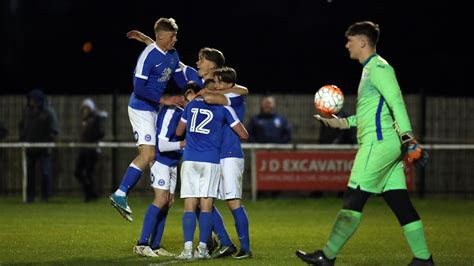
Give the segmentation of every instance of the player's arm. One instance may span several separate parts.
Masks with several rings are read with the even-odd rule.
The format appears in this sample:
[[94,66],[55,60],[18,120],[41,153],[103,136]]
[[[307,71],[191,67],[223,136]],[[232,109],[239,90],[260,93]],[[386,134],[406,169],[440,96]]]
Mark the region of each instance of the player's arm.
[[153,39],[139,31],[135,30],[132,30],[128,32],[127,33],[126,35],[128,39],[138,40],[137,41],[147,44],[145,45],[149,45],[155,42]]
[[183,149],[185,145],[185,141],[170,141],[165,139],[159,138],[158,143],[158,147],[160,152],[164,152],[175,151]]
[[250,137],[246,129],[239,119],[233,108],[229,106],[224,106],[224,111],[227,123],[228,123],[233,130],[234,130],[241,140],[246,140]]
[[371,73],[371,81],[379,91],[383,97],[391,111],[394,117],[394,120],[397,121],[400,132],[402,134],[412,131],[409,118],[401,91],[394,72],[393,68],[388,65],[379,64],[373,69]]
[[246,129],[243,124],[239,121],[238,123],[234,123],[231,127],[237,134],[240,138],[242,140],[247,140],[249,137],[249,135]]
[[420,144],[418,143],[413,134],[403,97],[394,72],[390,66],[384,65],[377,65],[372,72],[371,77],[371,81],[379,90],[391,111],[394,117],[394,126],[399,136],[406,153],[408,161],[417,165],[423,166],[427,163],[429,156],[427,152],[422,149]]
[[209,104],[222,105],[229,105],[231,104],[229,100],[225,95],[218,92],[218,90],[210,90],[206,88],[204,88],[199,91],[196,96],[201,96],[204,100],[205,102]]
[[185,121],[182,117],[177,127],[175,132],[176,136],[181,137],[179,136],[183,136],[186,130],[186,119]]
[[232,93],[237,94],[243,96],[248,95],[249,93],[248,88],[245,87],[241,85],[235,84],[233,87],[225,89],[217,90],[219,93],[224,94]]

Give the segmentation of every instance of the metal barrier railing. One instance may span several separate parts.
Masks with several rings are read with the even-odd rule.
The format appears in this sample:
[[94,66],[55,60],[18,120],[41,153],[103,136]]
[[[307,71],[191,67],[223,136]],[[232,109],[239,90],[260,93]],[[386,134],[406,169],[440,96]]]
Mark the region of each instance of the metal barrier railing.
[[[17,148],[21,149],[22,173],[22,193],[23,201],[26,201],[26,180],[27,176],[26,163],[26,148],[97,148],[133,148],[137,145],[133,142],[107,142],[89,143],[67,142],[34,143],[22,142],[8,142],[6,143],[0,143],[0,149],[13,148]],[[256,199],[257,192],[256,189],[256,164],[255,151],[258,150],[350,150],[357,149],[358,145],[344,145],[322,144],[265,144],[243,143],[242,148],[246,150],[250,150],[251,162],[251,181],[252,199]],[[423,144],[423,149],[434,150],[474,150],[474,144]]]

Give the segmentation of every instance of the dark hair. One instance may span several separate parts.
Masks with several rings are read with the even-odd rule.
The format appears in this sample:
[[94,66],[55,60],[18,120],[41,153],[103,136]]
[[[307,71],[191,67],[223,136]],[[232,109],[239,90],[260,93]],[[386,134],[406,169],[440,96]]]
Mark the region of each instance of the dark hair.
[[209,88],[210,85],[215,83],[216,82],[212,79],[206,79],[204,82],[202,87],[205,88]]
[[162,31],[177,32],[178,30],[178,26],[173,18],[160,18],[155,22],[154,29],[155,33]]
[[196,82],[192,81],[190,81],[186,84],[184,92],[185,90],[184,96],[186,96],[189,92],[190,91],[194,92],[195,93],[199,92],[201,88],[199,86]]
[[221,67],[214,72],[214,76],[220,81],[227,82],[225,83],[235,84],[237,79],[237,74],[235,70],[233,68],[229,67]]
[[211,61],[211,62],[215,63],[217,69],[225,65],[225,58],[222,52],[214,48],[204,47],[199,51],[199,55],[201,58],[201,56],[207,60]]
[[352,24],[349,28],[348,28],[345,34],[346,37],[350,36],[359,35],[363,35],[365,36],[369,39],[370,45],[375,48],[378,42],[380,32],[379,25],[374,23],[370,21],[363,21]]

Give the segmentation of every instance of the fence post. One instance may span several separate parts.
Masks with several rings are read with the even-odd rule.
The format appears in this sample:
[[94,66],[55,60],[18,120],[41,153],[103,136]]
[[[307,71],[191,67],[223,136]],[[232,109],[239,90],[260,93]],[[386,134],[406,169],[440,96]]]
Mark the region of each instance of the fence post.
[[27,201],[27,167],[26,154],[26,150],[25,146],[22,146],[21,148],[21,152],[22,160],[21,158],[22,164],[22,199],[25,204]]
[[250,149],[251,153],[251,187],[252,197],[252,201],[256,201],[257,199],[257,190],[256,183],[257,185],[256,178],[256,174],[257,172],[256,167],[257,169],[256,160],[255,148],[252,148]]

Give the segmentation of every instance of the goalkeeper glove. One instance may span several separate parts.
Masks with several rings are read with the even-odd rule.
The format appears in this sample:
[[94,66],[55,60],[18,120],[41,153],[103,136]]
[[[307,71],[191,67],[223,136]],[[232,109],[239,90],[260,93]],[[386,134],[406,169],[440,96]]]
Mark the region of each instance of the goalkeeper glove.
[[406,154],[408,162],[413,163],[418,167],[419,166],[423,167],[427,164],[429,157],[428,153],[422,149],[421,145],[418,143],[411,133],[405,133],[400,136],[400,137],[402,144],[402,146]]
[[337,116],[333,115],[334,118],[325,118],[321,116],[318,114],[314,114],[313,117],[314,118],[317,120],[321,121],[324,125],[329,127],[341,129],[349,129],[350,127],[348,122],[346,118],[338,118]]

